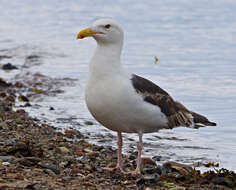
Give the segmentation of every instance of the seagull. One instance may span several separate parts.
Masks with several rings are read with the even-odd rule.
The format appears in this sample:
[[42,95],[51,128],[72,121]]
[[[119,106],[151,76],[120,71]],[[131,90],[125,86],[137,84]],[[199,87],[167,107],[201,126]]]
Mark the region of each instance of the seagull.
[[93,37],[97,43],[97,47],[89,65],[89,75],[85,95],[86,102],[88,109],[92,115],[100,124],[109,129],[117,132],[117,143],[118,147],[117,152],[117,168],[124,173],[122,159],[122,133],[137,133],[139,137],[139,141],[137,144],[138,153],[136,169],[131,173],[135,174],[141,174],[141,168],[142,154],[143,144],[142,137],[144,133],[148,133],[157,132],[162,129],[172,129],[181,126],[193,128],[198,128],[204,126],[216,126],[216,123],[209,121],[206,117],[187,109],[184,105],[179,102],[174,100],[167,92],[149,80],[134,74],[130,73],[123,68],[120,60],[123,43],[124,34],[121,26],[112,19],[98,19],[90,27],[80,31],[77,36],[77,39],[82,39],[88,37]]

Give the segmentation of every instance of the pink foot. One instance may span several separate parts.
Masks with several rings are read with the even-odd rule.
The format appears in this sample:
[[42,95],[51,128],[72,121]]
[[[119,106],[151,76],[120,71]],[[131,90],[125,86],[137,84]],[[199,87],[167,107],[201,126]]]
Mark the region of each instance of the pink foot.
[[117,135],[118,135],[118,139],[117,144],[118,144],[117,157],[117,163],[116,167],[112,168],[108,167],[103,168],[103,170],[112,172],[113,171],[118,169],[119,170],[123,173],[127,173],[123,170],[122,155],[122,137],[121,132],[118,132]]
[[117,166],[113,168],[107,167],[101,168],[104,170],[110,172],[114,172],[112,171],[118,170],[123,173],[126,173],[123,168],[124,167],[118,166]]
[[133,171],[129,173],[133,176],[137,176],[142,174],[141,173],[140,169],[137,168]]

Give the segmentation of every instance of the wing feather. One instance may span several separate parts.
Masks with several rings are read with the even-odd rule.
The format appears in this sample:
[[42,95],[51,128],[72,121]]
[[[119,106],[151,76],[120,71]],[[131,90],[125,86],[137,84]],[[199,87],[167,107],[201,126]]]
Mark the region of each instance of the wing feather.
[[153,105],[154,105],[158,106],[168,119],[168,124],[169,128],[172,128],[180,126],[194,127],[195,123],[201,123],[204,125],[216,125],[215,123],[211,122],[205,117],[201,115],[194,112],[190,111],[184,106],[179,102],[175,101],[174,100],[168,93],[157,85],[150,81],[146,79],[136,75],[132,75],[131,81],[133,86],[137,93],[141,95],[143,98],[143,100]]

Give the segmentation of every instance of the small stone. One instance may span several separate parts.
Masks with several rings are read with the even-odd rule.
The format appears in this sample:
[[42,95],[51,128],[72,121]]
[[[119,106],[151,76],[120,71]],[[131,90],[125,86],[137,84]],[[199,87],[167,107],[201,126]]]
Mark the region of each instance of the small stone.
[[0,79],[0,87],[5,87],[3,88],[11,86],[13,84],[9,83],[8,83],[1,78]]
[[8,127],[6,123],[5,122],[1,122],[0,125],[2,128],[3,129],[8,129]]
[[87,125],[93,125],[94,123],[90,121],[85,121],[84,124]]
[[4,98],[5,97],[8,95],[4,92],[1,92],[0,95],[0,97]]
[[91,174],[86,175],[88,176],[83,177],[83,180],[88,180],[94,178],[94,175],[90,173]]
[[164,187],[169,188],[167,189],[172,189],[176,187],[177,186],[173,183],[164,183]]
[[92,168],[89,164],[85,164],[84,168],[88,170],[89,171],[93,170],[92,169]]
[[167,163],[163,164],[162,170],[162,174],[165,175],[169,173],[177,172],[178,173],[182,175],[186,175],[192,172],[193,171],[192,167],[188,165],[182,164],[175,162],[165,162]]
[[218,176],[214,177],[211,181],[212,181],[212,183],[220,185],[227,185],[225,181],[224,177],[219,177]]
[[14,160],[16,158],[13,156],[0,156],[0,160],[3,162],[10,162]]
[[67,138],[74,138],[74,137],[77,133],[77,131],[76,130],[72,130],[66,129],[64,132]]
[[186,188],[185,187],[177,186],[169,189],[170,190],[185,190]]
[[79,176],[80,170],[76,168],[74,168],[71,170],[71,174],[76,174],[77,175],[78,174]]
[[26,103],[25,103],[23,107],[31,107],[32,105],[28,102]]
[[37,164],[40,160],[39,158],[35,157],[22,157],[24,158],[19,158],[14,161],[17,162],[21,164],[21,165],[28,166],[33,166]]
[[156,173],[160,175],[161,175],[162,171],[161,167],[160,166],[146,165],[145,166],[141,168],[142,173],[147,174],[152,174]]
[[24,86],[21,82],[17,81],[14,85],[15,87],[20,88],[24,87]]
[[2,67],[3,70],[9,70],[18,69],[18,68],[10,63],[6,63],[8,64],[4,64]]
[[46,169],[50,169],[52,171],[56,174],[60,174],[60,172],[59,170],[55,165],[51,164],[46,164],[39,162],[38,165],[39,166]]
[[85,147],[84,152],[89,153],[94,152],[90,149],[86,148]]
[[158,174],[154,174],[156,175],[145,175],[140,178],[137,180],[136,179],[136,184],[139,186],[148,185],[146,186],[153,185],[157,184],[160,177]]
[[41,57],[37,55],[30,55],[25,58],[27,59],[39,59]]
[[151,165],[156,166],[156,162],[150,158],[148,157],[143,157],[142,160],[142,165]]
[[130,182],[127,180],[126,180],[122,183],[125,185],[129,184]]
[[24,176],[20,173],[7,173],[6,176],[7,178],[16,179],[23,180],[24,178]]
[[54,172],[55,170],[54,171],[51,169],[46,169],[43,171],[51,176],[55,176],[56,173]]
[[161,161],[162,156],[153,156],[152,159],[156,161]]
[[59,147],[58,150],[59,148],[60,152],[65,153],[69,153],[70,151],[68,148],[64,147]]
[[89,152],[87,156],[91,158],[95,158],[99,156],[99,152],[90,152],[90,154]]
[[130,154],[129,157],[130,160],[135,160],[137,157],[138,156],[134,154]]
[[11,164],[8,162],[2,162],[3,167],[4,166],[7,166]]
[[29,100],[26,96],[22,95],[21,94],[18,98],[19,101],[22,102],[29,102]]
[[10,59],[11,57],[12,56],[0,55],[0,60],[3,59]]
[[96,170],[98,173],[104,173],[103,169],[99,167],[97,167]]
[[1,178],[0,179],[0,183],[6,183],[7,181]]
[[76,155],[79,156],[83,156],[84,154],[82,150],[80,149],[76,149],[75,152]]
[[69,162],[60,162],[59,166],[60,168],[64,168],[68,163]]
[[157,162],[168,160],[171,158],[168,156],[164,156],[156,155],[158,156],[153,156],[152,159],[153,160]]
[[111,162],[106,166],[109,168],[115,168],[117,164],[116,162]]
[[104,149],[104,147],[102,146],[95,146],[94,149],[96,151],[100,151]]
[[54,107],[51,106],[49,109],[51,111],[55,110]]

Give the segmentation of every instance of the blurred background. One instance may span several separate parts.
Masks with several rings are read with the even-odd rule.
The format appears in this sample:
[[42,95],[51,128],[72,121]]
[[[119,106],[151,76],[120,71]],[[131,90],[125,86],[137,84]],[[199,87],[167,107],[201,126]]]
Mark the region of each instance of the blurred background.
[[[144,155],[152,157],[159,156],[161,161],[172,160],[191,164],[196,162],[205,163],[211,161],[219,162],[221,167],[236,170],[235,160],[236,156],[236,72],[236,2],[232,0],[217,0],[213,1],[201,0],[196,1],[192,0],[141,1],[127,0],[107,1],[103,0],[94,2],[90,1],[75,0],[63,1],[57,0],[39,1],[29,0],[0,0],[0,55],[9,57],[5,59],[0,59],[0,64],[11,63],[21,69],[8,72],[0,70],[0,77],[10,80],[15,80],[16,76],[24,78],[26,73],[39,73],[52,78],[68,78],[73,80],[73,84],[63,86],[64,93],[54,96],[47,96],[32,100],[34,106],[25,109],[31,114],[59,128],[75,128],[87,135],[89,141],[105,145],[116,145],[116,134],[100,126],[88,112],[84,100],[84,89],[88,74],[88,64],[96,45],[93,39],[76,40],[77,33],[82,29],[89,26],[98,18],[113,18],[122,25],[125,33],[125,39],[122,60],[125,67],[132,72],[150,79],[168,92],[176,99],[185,104],[188,108],[207,116],[211,120],[216,122],[219,126],[204,128],[197,130],[183,128],[144,135],[145,149]],[[125,135],[125,153],[135,150],[135,134]],[[25,58],[32,55],[38,56],[40,63],[27,67],[22,67],[25,63]],[[90,121],[94,125],[85,125],[86,121]],[[55,109],[48,111],[51,106]],[[159,59],[155,64],[155,57]]]

